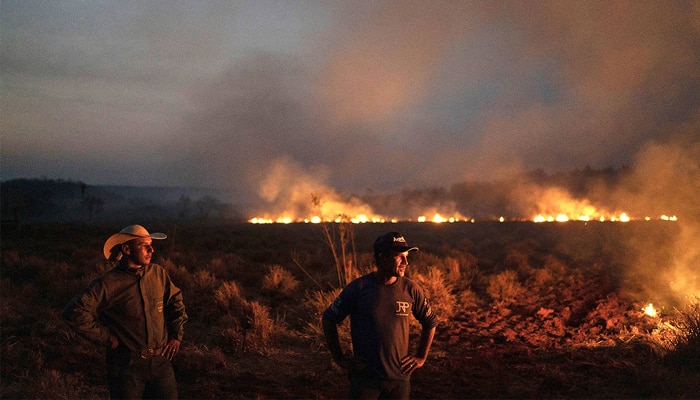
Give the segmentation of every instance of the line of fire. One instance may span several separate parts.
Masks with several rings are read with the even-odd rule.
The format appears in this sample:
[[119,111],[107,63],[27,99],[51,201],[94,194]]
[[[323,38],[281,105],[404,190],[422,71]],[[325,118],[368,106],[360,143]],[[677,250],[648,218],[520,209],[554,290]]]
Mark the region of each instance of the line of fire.
[[[437,212],[431,217],[421,215],[413,219],[401,220],[397,218],[391,218],[383,216],[374,216],[360,215],[348,217],[341,213],[338,217],[331,219],[325,219],[317,215],[303,218],[299,218],[285,215],[277,217],[253,217],[247,221],[253,224],[266,224],[279,223],[283,224],[298,223],[310,223],[317,224],[323,222],[331,222],[338,223],[347,222],[359,224],[362,223],[396,223],[400,222],[437,223],[457,223],[461,222],[476,223],[476,219],[457,215],[446,217]],[[606,222],[629,222],[635,220],[653,221],[651,220],[676,222],[678,219],[676,215],[662,215],[656,218],[645,216],[642,218],[636,218],[630,217],[627,213],[623,212],[616,215],[579,215],[573,216],[562,213],[554,215],[547,215],[539,214],[530,219],[515,217],[509,217],[501,216],[493,220],[483,220],[486,221],[492,221],[496,220],[500,222],[515,221],[523,222],[530,221],[537,223],[554,222],[567,222],[572,221],[589,222],[593,221]]]
[[[608,207],[585,198],[576,198],[565,190],[554,188],[532,190],[528,197],[515,195],[506,200],[507,204],[499,212],[495,209],[471,216],[455,205],[453,201],[430,199],[419,204],[404,205],[394,200],[391,207],[378,211],[372,204],[357,197],[347,198],[328,188],[322,188],[323,196],[311,193],[312,201],[296,191],[288,196],[279,195],[267,204],[262,206],[262,211],[252,212],[253,216],[246,220],[253,224],[273,224],[308,223],[315,224],[326,222],[363,224],[368,223],[391,223],[406,222],[429,223],[469,223],[498,221],[503,222],[532,222],[537,223],[578,221],[587,222],[678,221],[677,214],[656,206],[649,208],[645,211],[643,206],[633,210],[627,210],[619,205]],[[394,215],[388,215],[387,209],[391,210]]]

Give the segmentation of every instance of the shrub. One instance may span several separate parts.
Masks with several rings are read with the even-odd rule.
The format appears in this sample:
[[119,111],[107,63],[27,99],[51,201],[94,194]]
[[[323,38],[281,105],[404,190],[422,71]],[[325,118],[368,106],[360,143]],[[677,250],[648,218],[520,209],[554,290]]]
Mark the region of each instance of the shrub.
[[531,283],[533,287],[542,291],[547,289],[554,285],[556,281],[551,269],[547,268],[538,268],[533,271],[531,278]]
[[217,281],[215,276],[210,272],[203,270],[198,270],[194,275],[194,283],[195,289],[199,291],[210,292],[216,287],[216,283]]
[[225,370],[229,368],[225,354],[218,348],[211,348],[201,345],[183,345],[180,349],[178,356],[174,358],[174,363],[180,375],[185,376],[201,376],[204,371],[208,375],[214,375],[215,372]]
[[458,290],[457,297],[457,303],[460,307],[460,309],[472,309],[480,307],[480,303],[478,295],[472,290],[468,288]]
[[269,271],[264,277],[262,286],[263,290],[285,296],[291,296],[295,291],[299,285],[300,282],[288,271],[278,264],[270,267]]
[[[314,291],[306,292],[304,299],[304,303],[306,307],[308,316],[305,331],[314,339],[316,344],[320,344],[324,342],[324,338],[321,320],[323,312],[337,297],[341,293],[342,289],[338,288],[327,291]],[[342,343],[350,343],[349,319],[346,319],[339,327],[339,336]]]
[[60,399],[95,398],[104,398],[108,395],[106,385],[100,386],[90,386],[89,382],[85,382],[85,377],[79,374],[65,374],[64,372],[53,369],[46,369],[38,372],[38,376],[29,380],[32,382],[25,382],[25,387],[20,390],[24,398],[51,399]]
[[449,282],[454,285],[460,283],[461,279],[461,273],[459,261],[457,259],[447,256],[444,261],[447,271],[447,275],[446,277]]
[[492,298],[494,302],[500,305],[508,305],[513,303],[516,299],[518,297],[524,293],[524,289],[522,285],[518,280],[518,275],[516,271],[512,270],[506,270],[492,276],[489,280],[487,291],[488,295]]
[[251,327],[252,338],[247,343],[247,345],[258,350],[263,350],[266,346],[270,344],[270,340],[275,330],[276,324],[270,317],[268,308],[255,301],[253,301],[248,304],[248,309],[249,313],[248,317]]
[[255,268],[250,268],[245,261],[240,255],[233,253],[224,253],[212,259],[207,267],[212,273],[222,280],[231,280],[235,279],[245,285],[258,281],[259,277],[259,271]]
[[217,304],[221,307],[227,310],[231,310],[238,307],[245,302],[241,294],[238,284],[234,281],[230,281],[228,282],[224,282],[214,293],[214,297]]
[[471,287],[480,275],[480,272],[478,268],[478,260],[475,256],[470,253],[462,252],[457,259],[459,263],[460,267],[460,277],[461,281],[458,287]]
[[191,317],[195,317],[202,322],[211,323],[217,320],[220,316],[217,311],[215,305],[215,299],[213,295],[217,287],[217,279],[209,272],[204,270],[200,270],[194,273],[190,283],[188,284],[189,288],[181,288],[183,291],[183,297],[187,312]]
[[456,313],[456,296],[452,293],[453,289],[453,285],[444,279],[442,271],[436,267],[429,267],[427,274],[416,274],[415,281],[424,289],[426,296],[430,299],[431,306],[437,315],[439,321],[445,321],[453,317]]
[[529,258],[528,254],[518,249],[509,249],[505,259],[505,263],[506,267],[510,268],[519,269],[526,271],[532,268]]
[[184,291],[188,290],[192,285],[193,280],[191,274],[185,267],[176,265],[174,261],[170,258],[166,258],[161,261],[161,265],[168,273],[171,279],[175,284],[177,286]]
[[216,302],[226,313],[226,317],[221,319],[222,335],[229,344],[234,344],[233,348],[263,350],[270,344],[270,339],[275,328],[275,323],[270,319],[268,308],[255,301],[250,302],[243,297],[238,286],[235,281],[222,283],[220,288],[215,291],[214,296]]

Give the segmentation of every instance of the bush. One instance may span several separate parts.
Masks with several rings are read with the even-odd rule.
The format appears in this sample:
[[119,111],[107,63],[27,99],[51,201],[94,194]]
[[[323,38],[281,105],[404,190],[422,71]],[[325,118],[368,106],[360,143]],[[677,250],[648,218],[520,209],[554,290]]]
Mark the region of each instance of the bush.
[[458,308],[465,310],[470,309],[474,309],[480,307],[480,301],[478,295],[472,290],[467,288],[458,291],[457,298],[457,303],[460,307]]
[[278,294],[289,297],[294,294],[295,291],[298,287],[300,282],[288,271],[278,264],[270,267],[268,272],[263,279],[262,289],[265,291]]
[[174,284],[180,288],[183,292],[188,291],[191,286],[193,281],[192,276],[188,270],[184,267],[176,265],[174,261],[169,258],[161,260],[160,264],[168,273],[170,277]]
[[[324,336],[321,321],[322,315],[326,308],[328,308],[342,291],[342,289],[338,288],[327,291],[314,291],[306,292],[304,299],[304,303],[306,307],[308,317],[305,332],[310,334],[317,344],[324,343]],[[346,319],[339,327],[339,335],[341,342],[350,343],[349,319]]]
[[445,321],[453,317],[456,313],[456,296],[452,293],[453,288],[452,284],[446,281],[443,276],[441,270],[435,267],[430,267],[427,274],[416,274],[415,281],[424,289],[426,296],[430,299],[431,306],[437,315],[439,321]]
[[276,324],[270,317],[269,309],[255,301],[253,301],[247,304],[249,313],[248,318],[251,328],[251,332],[253,335],[246,344],[251,348],[262,350],[268,346],[275,330]]
[[489,280],[487,291],[488,295],[499,305],[506,306],[514,303],[517,298],[524,293],[524,289],[522,285],[518,280],[518,275],[516,271],[512,270],[506,270],[492,276]]
[[264,350],[269,344],[276,324],[271,320],[268,308],[255,301],[250,302],[243,297],[238,286],[235,281],[222,283],[220,288],[215,291],[214,296],[216,302],[226,314],[222,321],[222,335],[227,343],[234,349],[238,348],[242,350]]
[[[216,277],[206,270],[199,270],[194,273],[192,278],[184,288],[181,287],[183,294],[183,299],[187,312],[190,317],[196,317],[200,322],[211,323],[217,320],[219,316],[215,306],[215,300],[213,295],[217,287],[217,281]],[[186,288],[189,285],[189,289]]]

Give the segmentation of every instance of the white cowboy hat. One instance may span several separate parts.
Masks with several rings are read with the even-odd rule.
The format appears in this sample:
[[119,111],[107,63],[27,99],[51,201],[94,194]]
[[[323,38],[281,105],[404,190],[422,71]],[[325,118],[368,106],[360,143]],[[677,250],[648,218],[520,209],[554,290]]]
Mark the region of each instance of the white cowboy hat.
[[118,233],[114,234],[107,239],[103,248],[103,252],[106,259],[114,261],[121,259],[121,248],[119,246],[133,239],[149,237],[158,240],[166,239],[168,237],[163,233],[154,233],[150,234],[143,226],[137,225],[132,225],[124,228]]

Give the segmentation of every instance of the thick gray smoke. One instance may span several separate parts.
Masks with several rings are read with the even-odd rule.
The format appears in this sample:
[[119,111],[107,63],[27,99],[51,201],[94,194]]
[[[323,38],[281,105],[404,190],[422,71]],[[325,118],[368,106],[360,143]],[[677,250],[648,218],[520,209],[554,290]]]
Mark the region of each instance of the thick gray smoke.
[[257,53],[236,60],[216,81],[196,86],[192,97],[197,111],[185,116],[186,125],[171,145],[176,158],[174,174],[184,182],[228,187],[250,201],[258,201],[259,184],[283,162],[318,179],[318,185],[351,195],[450,185],[465,180],[490,180],[536,169],[554,172],[576,169],[630,166],[651,143],[684,145],[698,142],[698,137],[677,132],[699,130],[700,54],[699,6],[692,2],[657,3],[544,1],[535,3],[507,2],[472,2],[444,3],[440,8],[427,3],[338,3],[329,8],[332,28],[309,35],[304,53]]
[[[320,196],[326,214],[377,214],[391,218],[494,216],[529,217],[553,213],[646,216],[677,215],[681,233],[665,265],[647,243],[636,243],[639,271],[651,271],[674,288],[697,286],[689,273],[697,262],[697,243],[698,151],[700,140],[700,7],[699,1],[469,1],[447,2],[362,1],[228,2],[82,2],[58,2],[3,1],[0,70],[2,81],[2,178],[45,176],[111,184],[218,187],[249,215],[306,217],[318,212],[310,195]],[[556,172],[630,168],[615,182],[603,179],[578,189],[521,178],[528,171]],[[487,184],[494,181],[510,183],[504,187]]]
[[660,244],[654,242],[653,236],[645,240],[638,238],[630,244],[636,257],[632,261],[629,280],[644,287],[649,298],[659,299],[664,304],[671,306],[690,301],[695,302],[700,301],[700,237],[700,208],[696,205],[700,194],[700,144],[692,140],[684,141],[696,135],[696,131],[674,143],[667,144],[651,143],[638,154],[633,178],[614,195],[619,199],[623,199],[638,208],[643,208],[660,213],[667,213],[671,210],[678,215],[678,232],[669,243]]

